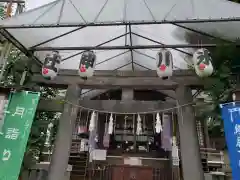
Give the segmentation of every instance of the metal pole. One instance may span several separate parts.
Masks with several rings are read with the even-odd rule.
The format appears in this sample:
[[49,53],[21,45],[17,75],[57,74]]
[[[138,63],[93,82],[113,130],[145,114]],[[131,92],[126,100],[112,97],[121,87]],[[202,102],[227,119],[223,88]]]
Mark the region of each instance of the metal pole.
[[[137,36],[152,42],[157,43],[155,44],[165,45],[165,44],[160,42],[147,37],[141,35],[133,32],[131,33]],[[186,51],[180,50],[182,49],[172,48],[175,50],[190,56],[192,56],[194,55]]]
[[[130,33],[125,33],[121,35],[113,38],[104,42],[99,44],[93,47],[97,47],[96,48],[104,45],[116,40],[122,37],[126,36],[128,36],[126,35]],[[83,51],[81,52],[77,52],[79,53],[74,54],[63,59],[61,60],[64,61],[77,56],[83,53]]]
[[173,23],[173,25],[179,27],[183,29],[188,30],[201,35],[211,38],[216,39],[218,39],[222,41],[230,43],[235,41],[233,41],[227,40],[220,37],[214,36],[208,33],[197,30],[190,28],[187,27],[182,25]]
[[62,34],[49,39],[37,44],[31,47],[34,48],[38,46],[41,46],[42,45],[50,42],[62,37],[75,32],[80,30],[86,27],[85,26],[81,27],[75,29]]
[[30,25],[32,24],[14,25],[4,25],[0,26],[0,29],[17,29],[36,28],[52,28],[65,27],[69,27],[94,26],[120,26],[125,25],[123,26],[130,25],[143,25],[162,24],[185,24],[204,23],[208,23],[215,22],[219,23],[224,22],[239,22],[240,20],[239,16],[234,18],[229,18],[203,19],[196,19],[176,20],[172,20],[152,21],[138,21],[118,22],[111,22],[87,23],[76,23],[60,24],[62,23],[56,24],[38,24]]
[[[143,45],[123,46],[101,46],[95,47],[97,46],[92,46],[66,47],[37,47],[29,50],[36,51],[56,51],[56,50],[61,51],[68,50],[66,51],[75,50],[73,51],[80,50],[118,50],[131,49],[129,50],[138,49],[152,49],[171,48],[211,48],[219,46],[216,44],[177,44],[167,45],[161,44],[163,45]],[[233,45],[233,44],[227,43],[225,44],[221,44],[226,46],[230,45]],[[240,47],[240,44],[234,44],[236,47]]]
[[19,3],[24,4],[26,2],[22,0],[0,0],[0,2],[13,3]]
[[[131,25],[129,25],[129,29],[130,41],[130,46],[133,46],[133,42],[132,33]],[[133,49],[130,49],[131,55],[132,69],[134,72],[134,60],[133,53]]]

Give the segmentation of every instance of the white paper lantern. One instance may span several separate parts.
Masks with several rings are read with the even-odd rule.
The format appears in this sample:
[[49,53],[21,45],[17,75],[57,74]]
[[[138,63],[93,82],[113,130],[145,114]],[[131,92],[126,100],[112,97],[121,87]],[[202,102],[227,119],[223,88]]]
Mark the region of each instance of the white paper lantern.
[[79,73],[80,77],[85,78],[87,78],[93,76],[96,64],[96,56],[94,52],[92,51],[87,51],[82,54],[79,66]]
[[193,57],[193,61],[196,74],[200,77],[206,77],[211,76],[213,72],[212,59],[210,55],[210,52],[206,49],[201,48],[203,49],[199,49],[194,53]]
[[166,49],[162,49],[161,51],[157,53],[156,62],[156,68],[158,76],[164,78],[164,77],[168,77],[172,76],[173,72],[173,59],[172,55],[170,51]]
[[47,54],[45,59],[44,62],[42,69],[42,76],[47,79],[50,80],[54,79],[57,76],[59,69],[61,61],[61,56],[60,56],[58,51],[54,51],[50,54]]

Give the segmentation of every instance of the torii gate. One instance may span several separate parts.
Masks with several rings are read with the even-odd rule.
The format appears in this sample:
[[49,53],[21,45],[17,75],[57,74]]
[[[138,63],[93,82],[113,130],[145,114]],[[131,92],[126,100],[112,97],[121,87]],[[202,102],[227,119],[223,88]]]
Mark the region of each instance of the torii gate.
[[[64,57],[63,67],[70,69],[76,66],[75,62],[84,50],[93,50],[97,51],[106,50],[104,60],[98,63],[102,65],[110,60],[125,54],[129,55],[130,58],[120,58],[125,63],[120,64],[116,62],[104,69],[104,65],[99,68],[107,71],[96,72],[96,76],[85,81],[76,76],[76,72],[70,71],[60,73],[58,77],[52,81],[47,81],[35,73],[32,78],[32,82],[43,85],[67,88],[66,100],[74,104],[78,104],[80,91],[84,88],[99,88],[104,89],[115,88],[142,89],[147,88],[165,90],[174,90],[176,94],[177,106],[193,103],[191,88],[199,88],[202,84],[201,80],[187,71],[178,72],[169,80],[159,80],[151,70],[152,64],[146,62],[147,56],[141,57],[138,55],[146,53],[142,51],[137,53],[138,50],[143,50],[165,48],[170,48],[190,56],[192,54],[181,49],[186,48],[213,47],[217,44],[177,44],[167,45],[149,36],[142,35],[133,27],[142,26],[152,26],[153,31],[157,34],[159,33],[156,26],[162,24],[171,24],[207,36],[217,38],[212,35],[215,25],[220,34],[225,34],[227,39],[232,40],[238,36],[237,32],[240,32],[240,25],[236,26],[239,22],[240,10],[240,6],[232,3],[216,1],[217,5],[207,0],[201,1],[193,0],[193,4],[185,0],[176,3],[175,0],[164,1],[160,0],[133,1],[93,0],[58,0],[51,3],[6,20],[1,21],[0,32],[3,36],[39,65],[41,66],[44,58],[48,51],[58,50]],[[185,180],[203,180],[204,176],[202,168],[194,116],[193,106],[182,106],[178,111],[181,155],[183,175]],[[73,127],[77,114],[77,109],[73,105],[65,104],[63,108],[63,112],[60,121],[54,153],[49,174],[49,180],[58,180],[62,178],[68,163],[68,158],[71,142]],[[138,37],[139,41],[143,39],[151,42],[150,44],[142,41],[140,44],[132,37]],[[123,68],[130,68],[131,72],[123,72]],[[123,33],[115,33],[116,30],[124,30]],[[231,27],[234,33],[227,34]],[[112,52],[121,50],[121,53],[114,53]],[[93,42],[96,38],[99,42]],[[112,57],[106,55],[112,53]],[[123,44],[119,43],[122,38]],[[226,30],[226,23],[228,23],[228,27]],[[123,52],[125,49],[130,51]],[[110,43],[114,45],[105,45]],[[137,71],[141,69],[146,71]],[[220,15],[224,12],[223,17]],[[69,64],[66,60],[71,61]],[[109,68],[114,65],[113,69]],[[217,11],[213,11],[216,7]],[[109,37],[114,34],[110,39]]]

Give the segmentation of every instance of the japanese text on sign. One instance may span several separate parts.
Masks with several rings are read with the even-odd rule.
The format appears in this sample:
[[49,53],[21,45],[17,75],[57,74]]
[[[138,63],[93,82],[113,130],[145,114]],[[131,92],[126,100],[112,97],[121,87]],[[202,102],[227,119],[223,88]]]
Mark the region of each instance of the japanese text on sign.
[[4,161],[8,161],[10,159],[11,155],[11,151],[6,149],[4,149],[2,156],[2,160]]
[[[3,115],[4,121],[2,128],[2,133],[0,136],[0,180],[17,180],[21,171],[22,162],[25,154],[29,136],[34,117],[40,97],[40,93],[32,92],[23,91],[19,92],[11,92],[9,96],[9,101]],[[1,113],[0,116],[1,119]]]
[[5,138],[7,139],[16,140],[17,140],[18,137],[20,133],[19,129],[13,128],[8,128],[6,132]]
[[25,108],[21,107],[16,107],[16,108],[15,112],[11,115],[14,116],[20,116],[22,118],[24,114],[25,110]]
[[[239,154],[240,152],[240,124],[236,124],[234,130],[234,135],[236,135],[236,147]],[[238,165],[240,168],[240,158],[238,161]]]

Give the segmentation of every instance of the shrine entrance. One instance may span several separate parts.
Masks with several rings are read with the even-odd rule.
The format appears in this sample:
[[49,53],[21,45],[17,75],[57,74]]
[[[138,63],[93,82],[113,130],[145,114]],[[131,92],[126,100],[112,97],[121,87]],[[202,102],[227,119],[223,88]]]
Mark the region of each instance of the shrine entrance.
[[[76,122],[75,130],[73,134],[73,144],[71,152],[69,164],[73,164],[73,169],[71,177],[72,180],[79,178],[80,169],[78,169],[80,163],[77,164],[77,158],[74,159],[74,156],[84,157],[84,152],[89,152],[89,155],[85,161],[90,160],[90,163],[86,163],[87,170],[82,175],[92,179],[125,179],[123,180],[137,179],[161,180],[168,179],[173,179],[172,174],[171,156],[172,146],[172,137],[175,133],[172,126],[176,126],[176,122],[174,122],[174,111],[167,111],[158,115],[160,119],[160,131],[156,131],[156,115],[151,113],[141,114],[127,114],[128,112],[118,114],[114,114],[103,112],[96,113],[94,123],[92,121],[92,112],[86,109],[80,109],[78,115]],[[155,98],[155,102],[164,103],[166,95],[157,91],[141,91],[141,96],[139,96],[139,91],[121,89],[117,90],[108,91],[98,96],[91,98],[101,100],[107,99],[116,100],[123,100],[127,96],[128,100],[135,99],[136,102],[143,100],[151,102],[153,95]],[[89,132],[88,130],[93,123],[96,129]],[[141,130],[139,131],[139,123],[141,123]],[[111,109],[107,110],[111,113]],[[112,132],[108,131],[112,128]],[[112,122],[113,127],[110,127]],[[111,108],[115,107],[107,107]]]
[[[59,180],[64,177],[69,166],[72,166],[72,180],[92,179],[100,177],[104,180],[116,179],[116,175],[125,180],[148,180],[151,175],[154,180],[178,180],[182,177],[186,180],[204,180],[204,175],[196,125],[194,108],[197,108],[193,98],[193,90],[198,91],[203,89],[204,81],[201,77],[211,76],[213,72],[212,59],[208,50],[203,48],[214,48],[218,44],[186,44],[185,40],[176,41],[171,33],[167,35],[176,44],[171,44],[162,37],[162,31],[172,32],[164,26],[166,24],[209,37],[219,39],[211,34],[217,31],[220,36],[231,40],[236,38],[240,35],[228,32],[240,32],[240,26],[235,26],[239,19],[234,17],[239,16],[239,7],[233,7],[232,3],[219,1],[218,8],[215,8],[215,4],[207,0],[196,1],[192,3],[188,0],[177,1],[173,0],[130,0],[126,1],[104,0],[57,0],[48,4],[13,17],[1,20],[0,34],[5,43],[1,52],[3,73],[9,51],[12,44],[26,55],[26,64],[20,71],[21,75],[20,88],[27,88],[37,91],[43,87],[61,88],[65,90],[64,98],[51,99],[44,102],[42,108],[46,111],[62,112],[59,124],[48,174],[48,180]],[[111,90],[115,91],[115,95],[106,96],[106,92]],[[122,171],[123,177],[117,174]]]

